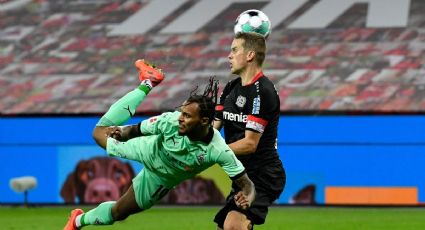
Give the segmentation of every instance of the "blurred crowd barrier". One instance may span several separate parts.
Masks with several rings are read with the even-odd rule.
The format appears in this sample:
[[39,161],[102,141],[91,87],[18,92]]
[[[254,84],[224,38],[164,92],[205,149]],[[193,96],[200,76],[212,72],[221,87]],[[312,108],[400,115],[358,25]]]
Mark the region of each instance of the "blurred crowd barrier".
[[[216,75],[222,86],[235,76],[230,75],[227,57],[232,39],[234,20],[240,12],[252,8],[261,9],[280,1],[248,1],[235,1],[194,33],[163,33],[162,29],[204,2],[191,0],[172,2],[179,5],[145,33],[141,34],[131,33],[132,29],[118,35],[112,31],[130,21],[132,16],[139,15],[142,10],[148,11],[156,1],[109,1],[79,1],[16,0],[2,2],[0,9],[0,112],[5,115],[28,114],[101,114],[118,98],[137,85],[137,73],[132,63],[139,58],[144,58],[160,66],[166,73],[167,79],[151,93],[138,112],[157,112],[171,110],[188,96],[188,91],[198,85],[202,87],[209,76]],[[406,26],[384,27],[366,27],[366,19],[371,11],[371,5],[360,1],[323,28],[295,29],[289,27],[290,23],[304,15],[321,3],[327,3],[323,1],[305,1],[278,25],[274,25],[272,33],[267,42],[268,50],[264,66],[266,75],[275,83],[280,96],[282,112],[305,111],[345,111],[420,112],[425,110],[425,15],[425,1],[411,0]],[[328,13],[324,10],[323,17]]]

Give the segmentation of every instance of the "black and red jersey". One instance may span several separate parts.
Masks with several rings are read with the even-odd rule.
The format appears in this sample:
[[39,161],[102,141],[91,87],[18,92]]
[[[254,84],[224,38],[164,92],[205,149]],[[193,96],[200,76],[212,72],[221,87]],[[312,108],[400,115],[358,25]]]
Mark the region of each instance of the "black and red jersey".
[[228,144],[244,138],[245,130],[250,130],[255,132],[262,133],[256,152],[245,156],[237,156],[247,169],[256,167],[270,163],[281,163],[276,150],[277,146],[277,132],[280,109],[280,102],[278,94],[272,82],[260,71],[254,78],[250,84],[242,86],[240,77],[229,82],[225,87],[216,108],[216,117],[223,121],[225,139]]

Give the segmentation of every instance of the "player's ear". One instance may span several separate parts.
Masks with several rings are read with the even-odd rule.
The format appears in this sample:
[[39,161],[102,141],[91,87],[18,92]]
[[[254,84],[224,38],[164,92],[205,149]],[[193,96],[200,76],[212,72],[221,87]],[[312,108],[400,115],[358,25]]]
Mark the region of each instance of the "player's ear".
[[252,50],[248,50],[250,51],[247,51],[247,61],[250,62],[254,61],[256,54],[256,52]]
[[210,121],[208,117],[202,117],[201,119],[201,123],[204,127],[205,126],[210,124]]

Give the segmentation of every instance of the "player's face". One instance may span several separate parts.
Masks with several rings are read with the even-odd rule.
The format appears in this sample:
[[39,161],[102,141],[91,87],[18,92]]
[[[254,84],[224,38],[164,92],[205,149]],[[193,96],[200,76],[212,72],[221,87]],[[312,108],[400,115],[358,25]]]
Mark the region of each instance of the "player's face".
[[247,55],[243,47],[243,43],[246,42],[242,39],[234,39],[231,46],[231,50],[228,56],[228,57],[230,64],[230,69],[232,74],[236,74],[239,75],[245,68],[247,64]]
[[181,107],[181,114],[178,119],[179,123],[179,134],[182,135],[190,135],[196,133],[197,133],[201,126],[201,118],[199,114],[199,108],[197,103],[190,103],[184,102],[182,106]]

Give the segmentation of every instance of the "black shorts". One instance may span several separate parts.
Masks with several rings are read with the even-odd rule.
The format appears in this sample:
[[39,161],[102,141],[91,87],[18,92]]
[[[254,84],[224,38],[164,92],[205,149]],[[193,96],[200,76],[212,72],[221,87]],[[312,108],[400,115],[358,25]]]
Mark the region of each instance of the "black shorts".
[[242,213],[246,215],[253,225],[260,225],[264,223],[268,212],[268,207],[275,202],[283,191],[286,181],[286,176],[282,165],[274,167],[266,167],[260,170],[248,172],[248,175],[255,185],[256,191],[256,197],[250,208],[247,210],[243,210],[237,207],[234,201],[234,195],[241,190],[233,184],[231,192],[226,199],[226,204],[215,216],[214,220],[220,228],[223,228],[224,222],[228,213],[229,212],[234,210]]

